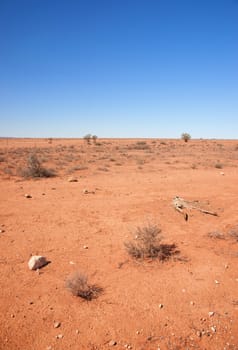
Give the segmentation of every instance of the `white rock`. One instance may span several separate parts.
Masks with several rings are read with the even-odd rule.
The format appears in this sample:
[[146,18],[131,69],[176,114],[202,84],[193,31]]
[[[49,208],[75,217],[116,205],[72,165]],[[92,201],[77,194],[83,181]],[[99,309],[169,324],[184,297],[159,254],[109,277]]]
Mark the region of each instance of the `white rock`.
[[209,317],[212,317],[214,314],[215,313],[211,311],[209,312],[208,313]]
[[109,342],[109,346],[114,346],[118,343],[116,341],[112,340]]
[[28,262],[28,266],[30,270],[36,270],[44,266],[48,263],[45,257],[43,256],[32,256]]

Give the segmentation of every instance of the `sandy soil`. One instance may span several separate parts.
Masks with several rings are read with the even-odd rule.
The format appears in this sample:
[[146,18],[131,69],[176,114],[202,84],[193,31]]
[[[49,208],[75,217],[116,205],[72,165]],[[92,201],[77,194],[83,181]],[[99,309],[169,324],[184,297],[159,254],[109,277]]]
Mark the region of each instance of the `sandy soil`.
[[[238,141],[192,140],[187,143],[180,140],[97,140],[97,144],[87,145],[84,140],[35,140],[1,139],[0,144],[0,252],[0,350],[110,349],[165,350],[192,349],[238,349],[238,208],[236,202],[238,195]],[[162,262],[157,259],[136,260],[127,253],[124,243],[132,239],[137,227],[143,227],[149,223],[157,225],[162,229],[163,243],[174,244],[181,253]],[[96,284],[104,289],[98,298],[88,301],[72,295],[65,287],[66,278],[75,270],[87,274],[89,283]],[[35,179],[24,177],[28,157],[32,152],[36,153],[44,166],[56,171],[56,177]],[[218,216],[207,215],[195,210],[190,210],[188,222],[172,207],[172,198],[177,195],[189,201],[197,201],[204,208],[217,212]],[[30,255],[45,255],[52,262],[38,271],[30,271],[27,265]],[[68,177],[77,177],[78,182],[69,182]],[[54,322],[60,322],[60,326],[55,329]],[[26,198],[24,194],[30,194],[33,198]]]

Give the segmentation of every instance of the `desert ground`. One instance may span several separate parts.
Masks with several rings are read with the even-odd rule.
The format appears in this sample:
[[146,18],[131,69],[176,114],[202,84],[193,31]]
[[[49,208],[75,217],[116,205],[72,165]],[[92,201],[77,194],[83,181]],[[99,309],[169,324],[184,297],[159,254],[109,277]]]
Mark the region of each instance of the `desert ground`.
[[[90,141],[79,139],[0,139],[0,189],[1,193],[0,210],[0,350],[91,350],[102,349],[164,350],[213,349],[219,350],[238,349],[238,207],[236,201],[238,197],[238,140],[192,140],[188,142],[178,139],[99,139]],[[161,244],[175,247],[176,251],[163,258],[144,256],[136,258],[131,253],[126,242],[136,242],[137,229],[151,226],[157,226],[161,231]],[[66,282],[77,272],[86,275],[90,286],[98,285],[98,292],[92,300],[73,295]],[[43,168],[48,169],[47,177],[32,177],[29,168],[29,156],[36,155]],[[176,195],[208,212],[199,211],[195,208],[186,208],[187,218],[173,207],[172,201]],[[38,270],[30,270],[27,263],[32,255],[43,255],[50,263]]]

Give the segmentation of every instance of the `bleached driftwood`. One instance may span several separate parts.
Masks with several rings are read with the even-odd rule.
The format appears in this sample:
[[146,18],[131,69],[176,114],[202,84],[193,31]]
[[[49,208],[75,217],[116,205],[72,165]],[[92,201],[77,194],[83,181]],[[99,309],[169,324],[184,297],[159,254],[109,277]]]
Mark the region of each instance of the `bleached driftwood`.
[[201,208],[194,204],[197,202],[191,202],[187,201],[182,198],[178,196],[174,197],[174,198],[172,203],[175,209],[176,210],[180,213],[183,214],[186,221],[188,220],[188,214],[187,209],[192,209],[197,210],[205,214],[214,215],[212,216],[217,216],[219,215],[215,212],[206,210]]

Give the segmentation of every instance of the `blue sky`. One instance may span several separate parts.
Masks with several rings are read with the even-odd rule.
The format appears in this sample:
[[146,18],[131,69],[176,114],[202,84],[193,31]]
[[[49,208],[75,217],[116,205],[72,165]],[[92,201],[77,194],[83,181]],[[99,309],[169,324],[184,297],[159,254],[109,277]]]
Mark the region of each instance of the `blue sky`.
[[88,133],[96,134],[100,137],[180,137],[182,132],[189,132],[193,138],[237,138],[238,132],[238,0],[0,0],[0,136],[35,137],[81,137]]

